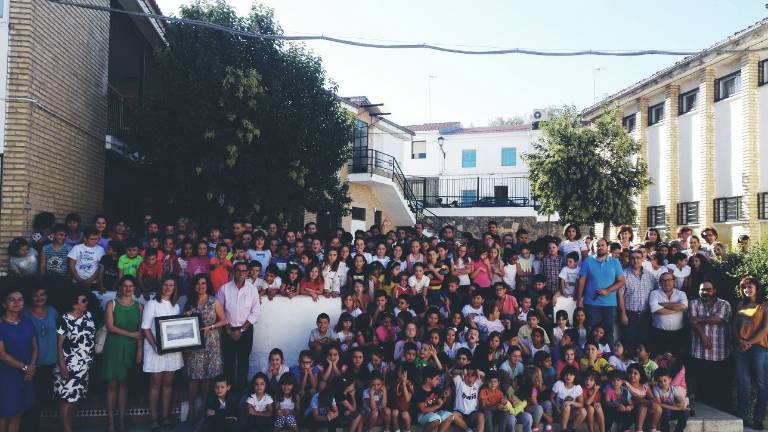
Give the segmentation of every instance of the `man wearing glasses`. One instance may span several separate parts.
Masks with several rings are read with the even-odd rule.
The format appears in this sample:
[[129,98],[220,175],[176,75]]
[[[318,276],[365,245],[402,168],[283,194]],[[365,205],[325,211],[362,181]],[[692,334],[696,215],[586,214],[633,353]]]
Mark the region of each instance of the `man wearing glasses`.
[[625,284],[619,291],[618,299],[618,305],[620,321],[623,328],[622,339],[629,352],[634,352],[635,347],[646,340],[647,332],[650,323],[649,302],[650,294],[657,286],[656,279],[653,274],[643,268],[643,256],[641,250],[633,250],[630,255],[630,265],[624,270]]
[[242,261],[234,264],[234,280],[223,285],[217,294],[217,298],[224,310],[228,323],[222,343],[224,370],[229,381],[238,395],[245,388],[249,369],[249,357],[252,350],[253,340],[253,325],[257,323],[260,315],[260,301],[258,289],[248,278],[248,265]]
[[675,288],[675,276],[671,273],[663,273],[659,279],[660,288],[651,292],[649,302],[650,310],[653,315],[652,319],[651,340],[655,342],[655,352],[659,353],[670,352],[679,358],[683,351],[686,344],[684,313],[688,308],[688,301],[685,293]]

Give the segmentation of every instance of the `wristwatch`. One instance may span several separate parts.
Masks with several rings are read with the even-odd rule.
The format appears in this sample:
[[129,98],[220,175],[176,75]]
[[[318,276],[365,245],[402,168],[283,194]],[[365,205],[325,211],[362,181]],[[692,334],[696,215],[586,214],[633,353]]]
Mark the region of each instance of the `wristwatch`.
[[21,368],[22,372],[26,373],[29,369],[29,366],[27,365],[25,365]]

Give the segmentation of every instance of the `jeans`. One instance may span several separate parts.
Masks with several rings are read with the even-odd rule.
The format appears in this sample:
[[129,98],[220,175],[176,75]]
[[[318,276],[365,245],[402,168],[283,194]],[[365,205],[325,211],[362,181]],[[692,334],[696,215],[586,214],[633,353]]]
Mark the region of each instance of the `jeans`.
[[601,306],[585,304],[584,307],[591,327],[593,328],[599,324],[604,328],[606,341],[612,347],[614,340],[614,327],[617,322],[617,306]]
[[757,386],[757,398],[753,416],[755,423],[762,423],[765,417],[766,411],[766,404],[768,401],[768,386],[766,372],[766,367],[768,367],[768,349],[756,344],[748,350],[743,352],[738,350],[734,352],[738,382],[738,415],[743,419],[747,419],[748,408],[751,403],[751,393],[753,384]]
[[253,327],[241,333],[240,340],[234,341],[225,332],[222,336],[222,355],[225,374],[236,395],[240,395],[242,391],[248,387],[249,359],[253,344]]
[[710,361],[691,357],[690,362],[693,380],[691,380],[697,399],[704,403],[722,411],[732,413],[733,408],[732,391],[732,373],[734,369],[732,362],[730,358],[720,361]]
[[[667,409],[663,409],[659,424],[659,430],[662,432],[669,432],[669,422],[672,420],[676,420],[675,432],[683,432],[687,424],[688,416],[688,410],[675,411]],[[608,426],[606,422],[606,429]]]
[[627,352],[633,353],[638,344],[647,342],[648,329],[650,326],[651,317],[649,312],[635,312],[627,310],[626,312],[629,322],[627,326],[623,326],[622,331],[621,339],[624,344],[626,353]]

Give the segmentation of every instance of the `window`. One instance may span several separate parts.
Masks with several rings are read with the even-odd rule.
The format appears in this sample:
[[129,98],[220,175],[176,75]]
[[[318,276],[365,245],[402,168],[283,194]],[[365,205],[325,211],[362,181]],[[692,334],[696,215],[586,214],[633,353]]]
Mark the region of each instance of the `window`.
[[412,159],[426,159],[426,141],[412,141]]
[[666,226],[665,211],[665,206],[661,205],[662,206],[649,206],[647,209],[647,217],[648,227]]
[[719,101],[732,96],[739,91],[741,82],[740,77],[740,70],[715,80],[714,97],[715,101]]
[[466,207],[475,206],[477,199],[477,189],[471,189],[469,190],[462,190],[461,199],[461,206]]
[[758,85],[761,86],[768,83],[768,59],[758,62]]
[[715,223],[739,221],[742,217],[742,199],[741,195],[736,197],[718,198],[714,199],[714,219]]
[[684,114],[693,110],[696,106],[698,92],[698,88],[692,90],[685,93],[679,95],[678,108],[678,114]]
[[768,192],[758,193],[758,218],[764,220],[768,219]]
[[632,114],[628,116],[627,116],[622,119],[622,124],[625,129],[627,133],[631,133],[634,131],[636,124],[636,114]]
[[351,216],[353,220],[357,220],[364,221],[366,220],[366,209],[364,208],[356,207],[352,207]]
[[476,168],[476,150],[462,150],[462,168]]
[[516,150],[515,146],[510,148],[501,148],[501,166],[516,166]]
[[654,125],[664,119],[664,102],[657,104],[648,108],[648,126]]
[[677,208],[678,210],[677,215],[677,225],[693,225],[699,223],[699,201],[694,202],[686,202],[678,203]]

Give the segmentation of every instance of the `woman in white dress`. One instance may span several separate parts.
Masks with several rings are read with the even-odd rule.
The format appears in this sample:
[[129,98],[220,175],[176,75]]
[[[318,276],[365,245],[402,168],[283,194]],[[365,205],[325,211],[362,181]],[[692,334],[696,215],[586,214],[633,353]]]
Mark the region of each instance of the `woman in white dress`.
[[[161,426],[166,427],[170,426],[169,416],[172,397],[172,386],[175,372],[183,367],[183,358],[181,352],[159,354],[159,348],[155,337],[156,333],[155,322],[156,317],[180,315],[180,307],[177,303],[178,297],[178,283],[174,277],[164,277],[160,294],[154,299],[148,302],[144,308],[141,327],[145,335],[144,344],[143,371],[150,374],[149,407],[152,430],[159,430]],[[162,392],[162,425],[158,420],[158,402]]]

